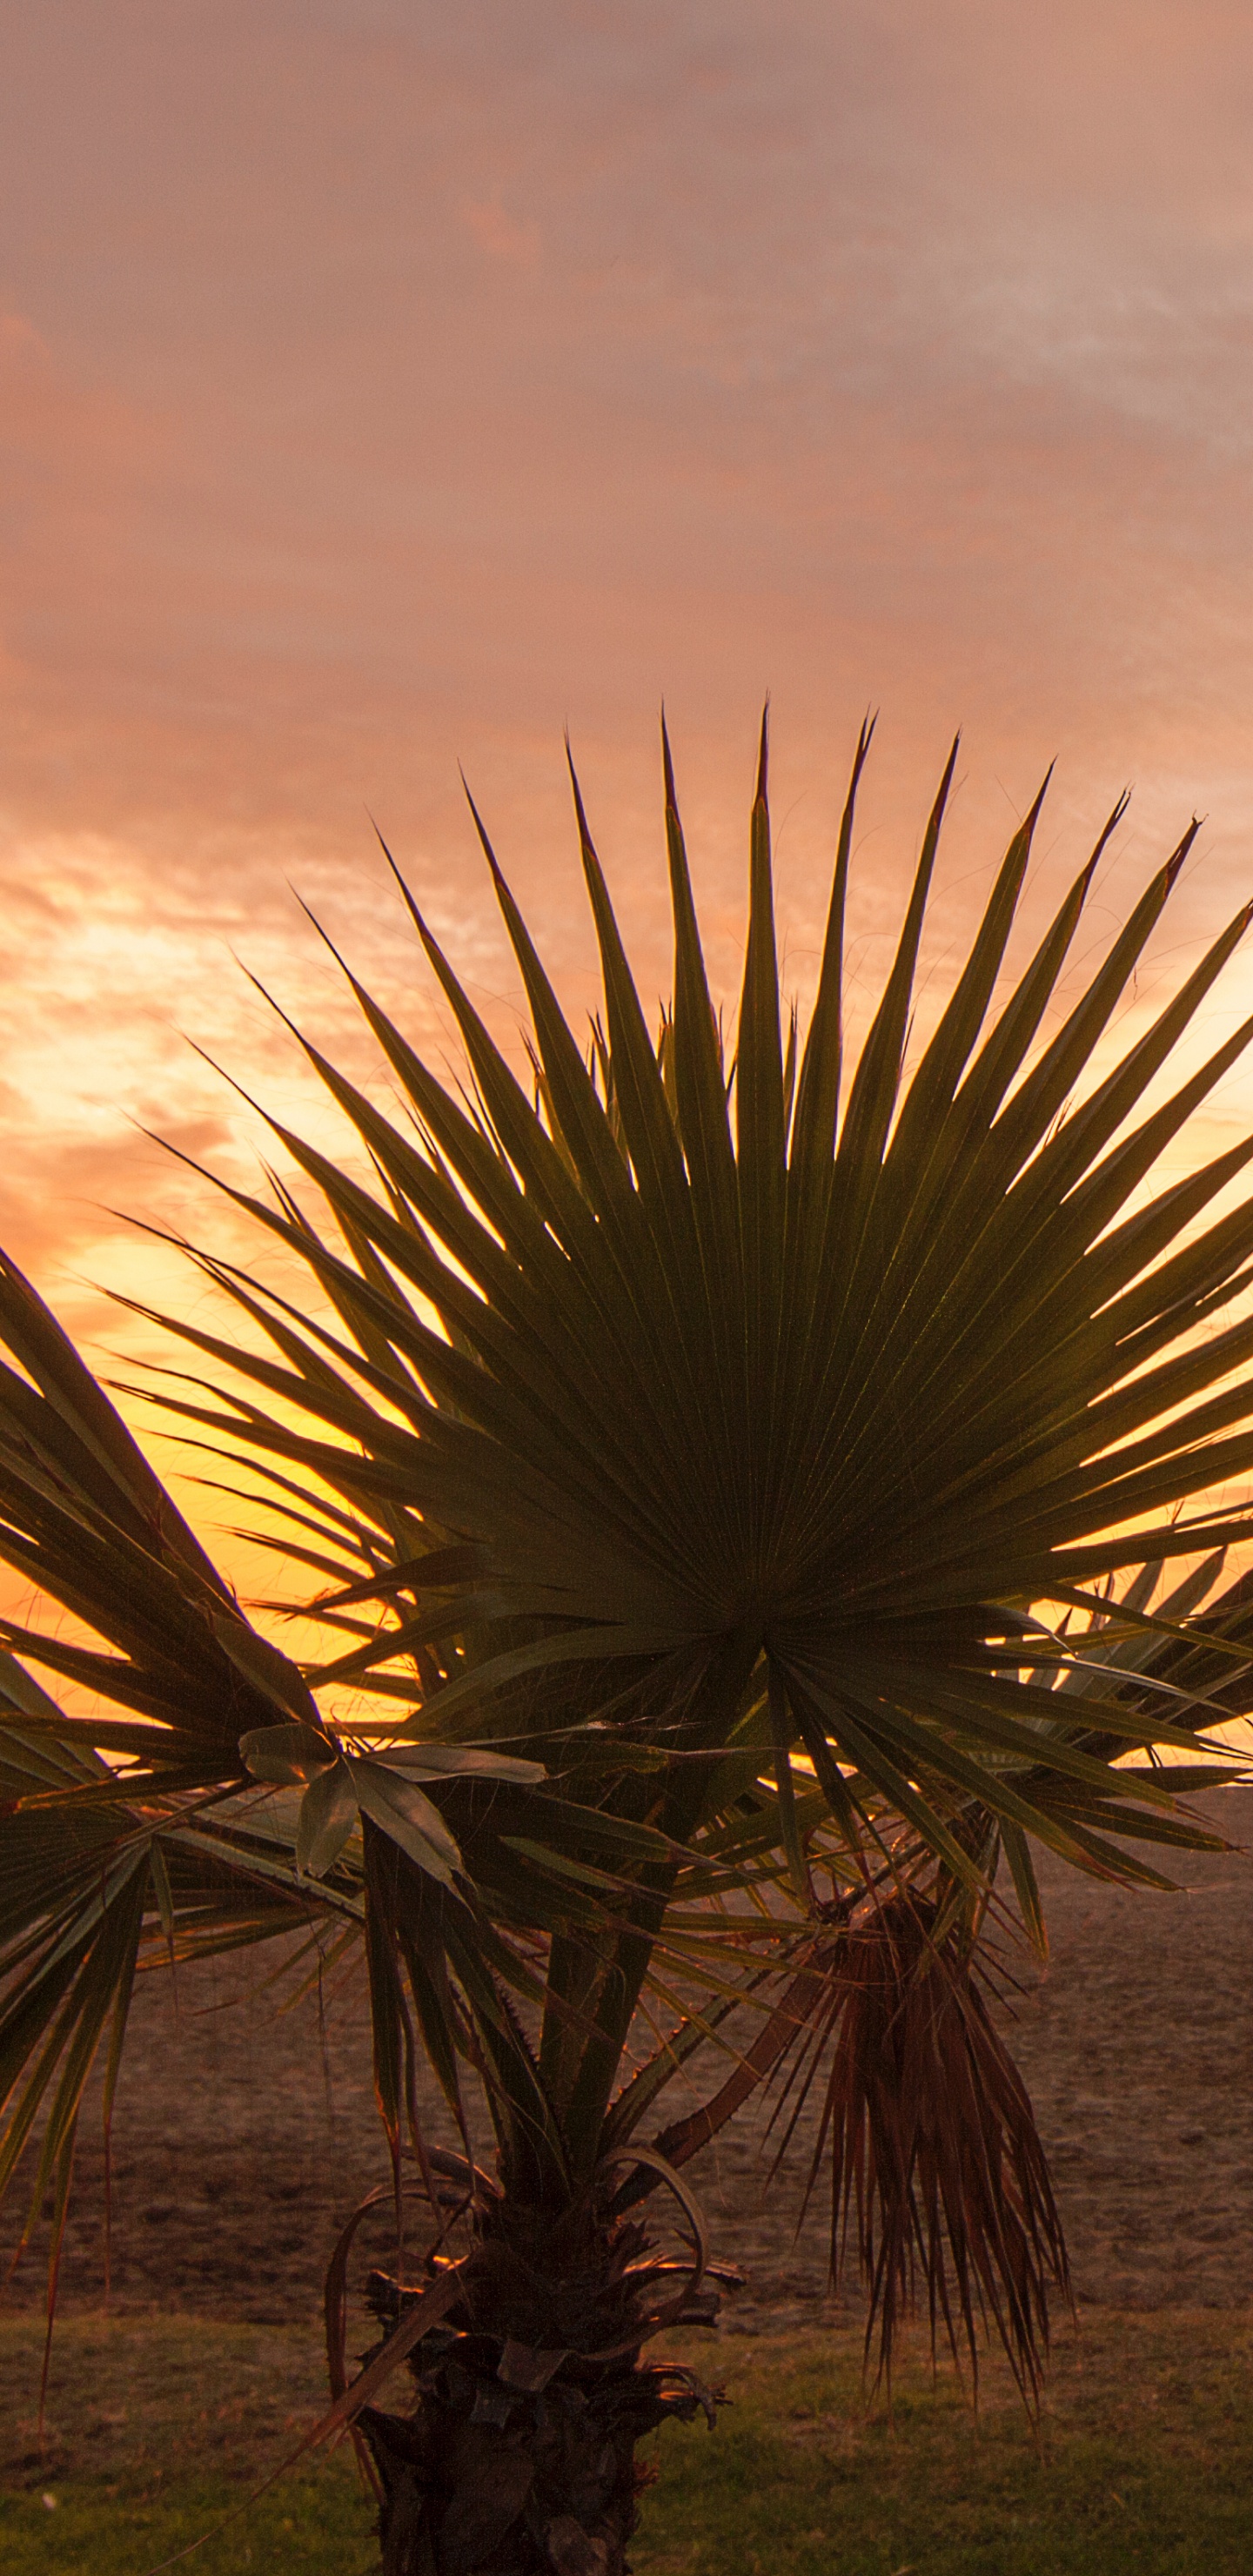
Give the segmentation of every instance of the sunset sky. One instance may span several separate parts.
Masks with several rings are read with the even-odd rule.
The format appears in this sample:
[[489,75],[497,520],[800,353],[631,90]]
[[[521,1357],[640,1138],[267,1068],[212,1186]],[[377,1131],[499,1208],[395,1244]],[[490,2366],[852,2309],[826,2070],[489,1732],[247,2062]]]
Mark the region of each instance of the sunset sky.
[[[331,1045],[360,1052],[341,987],[292,898],[295,886],[422,1036],[439,1025],[371,835],[374,815],[497,1028],[511,1032],[514,988],[457,781],[460,760],[572,1008],[594,998],[560,745],[568,719],[598,835],[649,996],[667,988],[655,720],[665,695],[716,975],[735,987],[755,718],[772,692],[781,909],[791,980],[808,990],[844,776],[862,710],[883,709],[858,864],[852,965],[869,996],[951,731],[965,744],[930,962],[931,991],[1046,763],[1059,765],[1039,844],[1038,900],[1054,898],[1125,782],[1136,795],[1099,887],[1090,936],[1105,937],[1195,809],[1209,818],[1138,1011],[1253,889],[1253,22],[1248,6],[948,0],[463,0],[456,10],[418,0],[0,0],[0,678],[4,699],[0,821],[8,970],[0,1236],[80,1330],[107,1330],[86,1279],[179,1295],[173,1265],[122,1232],[111,1208],[220,1233],[222,1219],[135,1130],[149,1126],[239,1178],[256,1131],[189,1037],[288,1115],[308,1094],[238,958]],[[1253,1113],[1253,1074],[1227,1084],[1201,1136]],[[1253,1006],[1253,949],[1204,1032]]]

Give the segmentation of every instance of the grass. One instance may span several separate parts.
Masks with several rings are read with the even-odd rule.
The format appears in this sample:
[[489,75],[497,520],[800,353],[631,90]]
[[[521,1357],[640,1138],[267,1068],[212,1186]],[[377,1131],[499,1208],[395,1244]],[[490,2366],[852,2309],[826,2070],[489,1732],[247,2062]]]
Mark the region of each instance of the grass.
[[361,2492],[349,2452],[321,2459],[249,2505],[247,2498],[327,2407],[316,2328],[286,2330],[192,2321],[63,2317],[56,2329],[44,2441],[37,2434],[42,2332],[32,2319],[0,2324],[0,2382],[8,2401],[0,2410],[0,2568],[14,2576],[137,2576],[232,2516],[227,2528],[185,2563],[194,2576],[243,2576],[243,2570],[307,2571],[307,2576],[363,2576],[378,2564],[370,2537],[374,2508]]
[[[0,2500],[0,2559],[8,2576],[140,2576],[214,2529],[240,2500],[239,2488],[220,2477],[182,2477],[173,2493],[152,2485],[94,2488],[85,2480],[52,2491],[57,2501],[49,2508],[39,2493]],[[204,2576],[269,2576],[288,2569],[316,2576],[377,2576],[378,2550],[370,2535],[372,2517],[350,2477],[337,2465],[327,2471],[293,2480],[280,2494],[259,2501],[246,2515],[182,2562],[187,2571],[204,2570]]]
[[[657,2467],[631,2556],[638,2576],[869,2576],[1162,2576],[1245,2576],[1253,2562],[1253,2321],[1248,2312],[1169,2311],[1149,2316],[1094,2311],[1060,2336],[1041,2441],[1035,2442],[1001,2373],[991,2368],[978,2424],[947,2375],[934,2386],[923,2356],[907,2357],[899,2373],[892,2419],[862,2404],[856,2343],[850,2332],[689,2342],[683,2352],[729,2396],[716,2431],[671,2427],[643,2455]],[[322,2408],[314,2334],[208,2323],[64,2318],[57,2331],[46,2447],[34,2438],[40,2334],[26,2319],[0,2326],[0,2563],[10,2576],[139,2576],[232,2513]],[[184,2563],[207,2576],[274,2570],[274,2576],[369,2576],[372,2511],[343,2452],[284,2480]]]
[[1248,2314],[1172,2313],[1149,2316],[1088,2315],[1080,2337],[1060,2338],[1039,2443],[999,2372],[992,2374],[977,2424],[948,2376],[935,2384],[920,2357],[898,2374],[892,2420],[861,2405],[858,2360],[845,2337],[833,2352],[816,2333],[791,2350],[776,2343],[729,2345],[722,2379],[732,2403],[708,2444],[667,2429],[659,2443],[661,2474],[635,2564],[645,2576],[831,2576],[989,2576],[1246,2576],[1253,2565],[1253,2423],[1248,2402],[1253,2337]]

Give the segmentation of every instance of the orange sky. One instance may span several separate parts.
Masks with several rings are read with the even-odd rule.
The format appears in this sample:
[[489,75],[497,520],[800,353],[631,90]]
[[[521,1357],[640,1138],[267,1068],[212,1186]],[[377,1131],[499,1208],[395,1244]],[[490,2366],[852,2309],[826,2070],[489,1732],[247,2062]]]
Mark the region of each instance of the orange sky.
[[[883,707],[854,912],[854,967],[867,994],[951,728],[966,728],[933,978],[1050,757],[1060,764],[1040,850],[1040,899],[1053,895],[1125,780],[1137,790],[1092,919],[1106,933],[1195,806],[1210,817],[1161,959],[1173,971],[1253,888],[1253,177],[1253,17],[1246,6],[934,0],[461,0],[196,0],[0,0],[0,679],[4,700],[0,825],[8,962],[0,1235],[83,1330],[101,1323],[84,1275],[186,1293],[103,1209],[220,1225],[133,1131],[136,1119],[243,1172],[249,1125],[184,1042],[193,1034],[290,1114],[303,1091],[232,950],[336,1045],[353,1047],[345,1004],[288,891],[297,883],[386,996],[428,1031],[435,1018],[376,858],[367,804],[502,1029],[513,989],[456,783],[460,757],[572,1004],[592,997],[559,743],[566,717],[647,989],[666,984],[654,724],[665,691],[717,975],[734,984],[755,713],[773,691],[782,912],[796,982],[809,975],[843,776],[863,706]],[[1253,1076],[1226,1087],[1218,1119],[1253,1113]],[[1252,960],[1206,1026],[1251,1003]]]

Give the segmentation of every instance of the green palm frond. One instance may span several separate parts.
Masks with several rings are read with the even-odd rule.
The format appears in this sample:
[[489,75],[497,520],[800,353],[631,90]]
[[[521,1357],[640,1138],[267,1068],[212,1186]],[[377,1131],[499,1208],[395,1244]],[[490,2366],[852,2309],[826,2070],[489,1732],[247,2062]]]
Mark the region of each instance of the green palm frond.
[[[458,1799],[472,1824],[474,1800],[542,1783],[542,1765],[490,1750],[346,1747],[324,1728],[316,1699],[299,1667],[251,1624],[104,1394],[20,1271],[0,1255],[0,1337],[18,1365],[0,1370],[0,1554],[46,1601],[72,1613],[78,1632],[5,1620],[0,1672],[0,2198],[46,2113],[31,2189],[32,2215],[55,2180],[59,2226],[64,2216],[79,2108],[98,2048],[111,2035],[113,2072],[143,1949],[186,1955],[297,1933],[313,1920],[357,1938],[365,1929],[371,1848],[392,1848],[450,1895],[450,1921],[465,1949],[476,1900],[467,1863],[437,1800]],[[21,1660],[33,1658],[71,1687],[71,1705],[58,1705]],[[493,1971],[517,1972],[502,1937],[477,1979],[494,1998]],[[523,1878],[506,1856],[496,1894],[506,1923],[510,1884]],[[376,1996],[379,2048],[391,2047],[384,1996]],[[511,1819],[518,1828],[532,1820],[525,1797]]]
[[[1039,1781],[1065,1778],[1068,1809],[1099,1822],[1108,1769],[1076,1742],[1052,1684],[1066,1653],[1032,1605],[1081,1597],[1115,1570],[1244,1536],[1253,1520],[1180,1507],[1253,1466],[1244,1372],[1253,1324],[1195,1330],[1245,1285],[1253,1232],[1248,1205],[1198,1233],[1196,1220],[1253,1153],[1246,1141],[1143,1209],[1126,1212],[1154,1161],[1248,1042],[1247,1022],[1168,1101],[1135,1124],[1137,1107],[1248,926],[1243,908],[1145,1036],[1072,1105],[1192,843],[1188,833],[1047,1045],[1038,1046],[1092,878],[1089,862],[998,1015],[992,1017],[1039,804],[1010,845],[966,966],[911,1079],[903,1071],[914,974],[952,760],[931,819],[895,962],[841,1110],[841,925],[864,734],[846,809],[819,992],[790,1106],[774,930],[764,739],[751,833],[749,934],[731,1081],[724,1074],[666,747],[666,821],[675,927],[675,1003],[660,1050],[649,1034],[576,789],[580,842],[604,971],[604,1029],[585,1061],[478,824],[531,1012],[538,1099],[527,1098],[406,892],[406,900],[467,1051],[479,1112],[469,1114],[359,984],[353,988],[414,1115],[406,1134],[304,1040],[305,1053],[372,1157],[376,1186],[365,1187],[285,1127],[274,1132],[326,1201],[340,1240],[321,1236],[289,1197],[242,1203],[311,1268],[343,1328],[315,1327],[218,1261],[208,1271],[268,1331],[272,1360],[185,1324],[183,1338],[252,1381],[252,1395],[165,1397],[175,1412],[322,1477],[336,1508],[365,1516],[384,1628],[320,1671],[386,1680],[397,1657],[433,1652],[432,1687],[412,1731],[451,1731],[542,1730],[567,1710],[612,1702],[664,1722],[675,1746],[715,1746],[758,1664],[769,1671],[778,1741],[806,1753],[841,1817],[884,1799],[962,1869],[947,1817],[970,1797],[1076,1858],[1091,1852]],[[1163,1675],[1155,1692],[1110,1681],[1100,1707],[1109,1742],[1189,1741],[1205,1710],[1172,1698]],[[427,1599],[417,1559],[425,1530],[474,1550],[473,1649],[455,1645],[456,1585]],[[379,1564],[387,1510],[408,1516],[410,1580]],[[339,1593],[361,1602],[369,1571]]]

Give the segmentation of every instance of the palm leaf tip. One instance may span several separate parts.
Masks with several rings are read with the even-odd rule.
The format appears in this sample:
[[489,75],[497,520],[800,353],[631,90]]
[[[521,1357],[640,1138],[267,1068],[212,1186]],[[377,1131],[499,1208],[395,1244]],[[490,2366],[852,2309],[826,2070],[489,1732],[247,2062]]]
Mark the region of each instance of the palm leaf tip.
[[769,695],[764,702],[760,725],[758,755],[754,800],[755,806],[763,806],[767,803],[769,744]]

